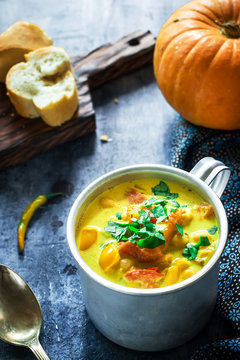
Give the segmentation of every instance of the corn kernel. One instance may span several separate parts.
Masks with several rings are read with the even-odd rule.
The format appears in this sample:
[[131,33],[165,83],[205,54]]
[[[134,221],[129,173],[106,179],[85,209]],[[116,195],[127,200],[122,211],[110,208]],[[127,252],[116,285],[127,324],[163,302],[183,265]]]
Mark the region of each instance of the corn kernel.
[[110,244],[104,247],[101,252],[99,258],[99,264],[105,273],[111,270],[119,263],[120,259],[118,248],[118,245],[114,243],[112,244]]

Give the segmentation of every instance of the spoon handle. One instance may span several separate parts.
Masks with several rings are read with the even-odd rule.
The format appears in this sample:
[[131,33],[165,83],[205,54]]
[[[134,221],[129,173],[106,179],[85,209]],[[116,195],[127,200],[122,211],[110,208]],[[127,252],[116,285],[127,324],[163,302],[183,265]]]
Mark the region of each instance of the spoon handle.
[[32,351],[38,360],[50,360],[48,356],[45,352],[40,343],[38,339],[37,340],[33,342],[30,345],[29,343],[29,347]]

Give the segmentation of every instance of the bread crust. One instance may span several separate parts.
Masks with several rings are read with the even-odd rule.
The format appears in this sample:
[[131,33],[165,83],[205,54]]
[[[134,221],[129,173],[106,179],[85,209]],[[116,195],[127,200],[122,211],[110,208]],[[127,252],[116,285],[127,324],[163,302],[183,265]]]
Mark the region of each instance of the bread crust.
[[13,65],[19,62],[24,61],[24,54],[39,48],[52,45],[52,39],[37,25],[21,21],[19,21],[10,26],[7,30],[0,34],[0,82],[4,82],[8,71]]
[[[21,116],[29,118],[35,118],[40,116],[49,126],[59,126],[72,117],[78,106],[78,93],[69,57],[62,48],[50,46],[33,51],[25,56],[27,61],[14,65],[9,71],[6,78],[7,93],[16,110]],[[46,75],[46,57],[51,58],[50,73]],[[21,81],[25,80],[24,75],[27,79],[24,83],[29,82],[27,90],[24,92]],[[34,89],[30,89],[32,84],[27,77],[29,71],[34,84]],[[58,56],[62,56],[62,61],[56,59]],[[22,79],[20,76],[22,72],[25,72]],[[55,59],[55,69],[52,65]]]

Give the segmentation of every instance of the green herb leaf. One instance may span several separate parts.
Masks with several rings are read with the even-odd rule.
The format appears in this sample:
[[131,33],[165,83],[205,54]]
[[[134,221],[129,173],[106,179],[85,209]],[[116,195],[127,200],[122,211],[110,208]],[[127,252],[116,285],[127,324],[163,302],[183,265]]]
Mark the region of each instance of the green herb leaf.
[[179,232],[182,238],[183,235],[183,227],[180,225],[176,223],[176,227],[178,232]]
[[188,243],[182,254],[184,254],[182,255],[188,259],[188,260],[192,260],[196,259],[198,251],[198,249],[196,248],[194,244]]
[[161,195],[163,193],[170,193],[170,190],[168,186],[165,182],[161,181],[160,182],[160,183],[154,187],[153,186],[152,190],[155,196],[156,195]]
[[151,209],[150,214],[152,216],[156,218],[157,219],[157,223],[160,223],[161,222],[168,217],[167,213],[166,212],[166,208],[163,208],[162,206],[158,206]]
[[206,246],[210,245],[210,244],[209,240],[207,236],[200,236],[200,240],[199,241],[195,246],[199,248],[201,246]]
[[148,211],[149,210],[144,210],[142,211],[143,210],[139,211],[140,218],[136,220],[137,223],[141,225],[145,226],[146,222],[150,222],[150,215]]
[[178,194],[176,193],[170,193],[170,190],[168,186],[165,182],[161,181],[160,182],[160,183],[154,187],[153,186],[152,190],[154,194],[154,195],[159,196],[163,196],[167,198],[168,199],[174,199],[178,197]]
[[180,205],[176,200],[172,200],[170,203],[171,206],[174,207],[179,208],[180,206]]
[[137,245],[141,247],[148,248],[154,248],[161,245],[165,244],[165,239],[163,234],[159,232],[157,232],[152,236],[146,237],[145,239],[141,239],[137,241]]
[[171,194],[167,194],[166,196],[167,200],[168,198],[169,200],[178,198],[179,194],[178,196],[178,193],[169,193]]
[[109,221],[108,224],[108,226],[103,229],[107,232],[110,232],[113,237],[119,242],[126,233],[128,229],[129,224],[124,223],[120,223],[112,221]]
[[121,216],[121,212],[117,212],[116,215],[117,219],[120,220],[121,220],[122,214]]
[[184,257],[188,258],[188,260],[192,260],[196,259],[200,246],[206,246],[210,245],[210,244],[209,240],[207,236],[200,236],[200,239],[197,244],[188,243],[182,254],[183,254]]
[[153,197],[149,199],[142,204],[143,206],[148,207],[155,205],[162,204],[163,206],[167,204],[166,200],[163,199],[159,199],[155,197]]
[[139,226],[139,225],[135,223],[130,223],[132,224],[129,224],[128,228],[132,235],[133,234],[138,232],[140,227]]
[[208,229],[208,233],[211,235],[213,235],[217,232],[218,228],[217,226],[213,226],[212,228]]

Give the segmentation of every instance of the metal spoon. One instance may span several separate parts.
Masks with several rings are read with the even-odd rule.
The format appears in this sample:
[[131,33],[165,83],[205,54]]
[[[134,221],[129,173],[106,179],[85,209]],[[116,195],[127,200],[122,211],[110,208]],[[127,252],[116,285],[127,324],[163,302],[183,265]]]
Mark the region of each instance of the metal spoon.
[[38,339],[42,322],[42,313],[40,305],[33,292],[29,286],[18,274],[8,267],[0,264],[0,338],[5,341],[13,344],[27,347],[31,349],[38,360],[50,360],[40,344]]

